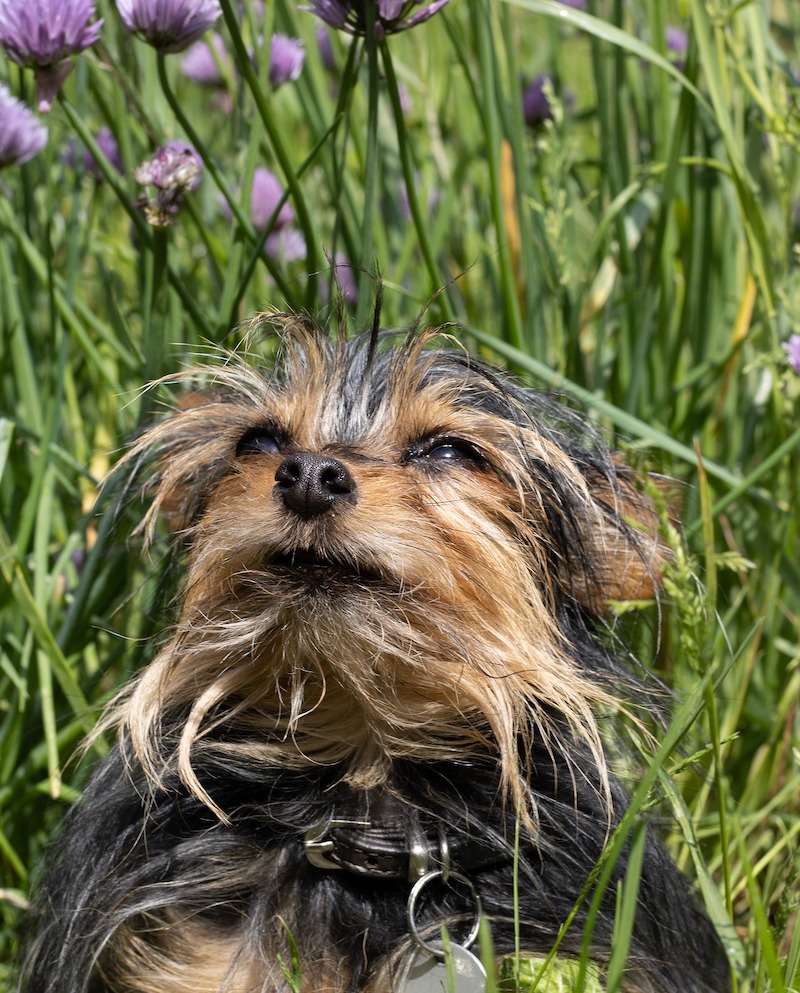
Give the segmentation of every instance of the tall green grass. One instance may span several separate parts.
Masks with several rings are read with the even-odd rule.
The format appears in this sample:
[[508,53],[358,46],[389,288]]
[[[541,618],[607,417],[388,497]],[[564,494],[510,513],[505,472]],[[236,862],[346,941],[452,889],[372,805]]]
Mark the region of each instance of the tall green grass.
[[[725,932],[741,993],[800,989],[800,713],[800,593],[798,483],[800,381],[780,346],[800,325],[800,7],[792,0],[589,0],[586,12],[549,0],[455,0],[427,24],[372,45],[331,33],[336,68],[325,69],[315,38],[319,22],[291,1],[224,3],[223,36],[238,65],[229,82],[230,111],[180,74],[181,56],[161,57],[123,32],[112,3],[99,0],[106,22],[100,44],[80,58],[49,118],[50,146],[29,164],[0,173],[0,958],[9,969],[19,922],[43,847],[86,775],[74,752],[114,689],[149,657],[165,624],[173,579],[155,554],[144,560],[130,534],[141,511],[133,494],[98,494],[98,484],[140,424],[158,413],[161,395],[141,390],[146,380],[184,367],[213,344],[236,345],[235,324],[262,308],[299,309],[336,320],[334,257],[357,265],[358,300],[345,314],[353,329],[369,320],[376,273],[384,282],[383,324],[407,325],[426,307],[430,322],[455,322],[453,333],[473,350],[582,405],[628,457],[670,477],[687,531],[668,582],[660,640],[645,623],[634,648],[675,690],[675,711],[657,746],[640,741],[644,770],[634,804],[664,826],[675,854]],[[151,229],[134,203],[142,192],[131,175],[160,142],[190,137],[205,157],[205,178],[171,230]],[[273,169],[285,186],[306,242],[306,260],[268,258],[249,215],[249,185],[259,164]],[[275,29],[305,39],[307,59],[299,80],[274,91],[245,53]],[[114,131],[126,168],[99,182],[64,156],[70,141],[92,143],[100,125]],[[521,82],[549,72],[553,120],[529,128],[521,111]],[[0,79],[31,101],[32,75],[0,57]],[[690,39],[680,67],[666,45],[666,27],[683,27]]]

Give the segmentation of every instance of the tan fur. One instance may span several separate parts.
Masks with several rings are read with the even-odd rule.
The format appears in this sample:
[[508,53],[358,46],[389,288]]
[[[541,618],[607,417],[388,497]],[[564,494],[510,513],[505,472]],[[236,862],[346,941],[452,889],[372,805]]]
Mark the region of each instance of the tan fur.
[[109,987],[124,993],[255,993],[256,988],[251,965],[237,962],[239,949],[237,940],[227,940],[214,930],[194,923],[170,920],[162,922],[150,922],[150,928],[140,933],[126,927],[119,930],[113,945],[101,961],[99,974]]
[[[246,949],[236,929],[227,933],[191,918],[181,920],[173,913],[162,919],[148,919],[136,930],[129,927],[121,928],[115,937],[112,947],[106,950],[98,969],[98,975],[118,993],[290,993],[291,988],[283,968],[291,968],[291,955],[286,937],[278,921],[274,934],[265,934],[261,948]],[[305,955],[302,959],[303,988],[318,993],[340,993],[347,988],[348,972],[341,962],[334,960],[317,962]]]

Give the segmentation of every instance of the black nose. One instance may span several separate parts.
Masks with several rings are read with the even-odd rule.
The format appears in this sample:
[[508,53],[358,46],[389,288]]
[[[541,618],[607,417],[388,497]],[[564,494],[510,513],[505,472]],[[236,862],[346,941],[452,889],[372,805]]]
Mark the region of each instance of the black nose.
[[298,454],[286,458],[275,471],[276,490],[288,508],[304,518],[309,519],[330,510],[337,502],[354,501],[355,482],[346,467],[335,458],[312,454]]

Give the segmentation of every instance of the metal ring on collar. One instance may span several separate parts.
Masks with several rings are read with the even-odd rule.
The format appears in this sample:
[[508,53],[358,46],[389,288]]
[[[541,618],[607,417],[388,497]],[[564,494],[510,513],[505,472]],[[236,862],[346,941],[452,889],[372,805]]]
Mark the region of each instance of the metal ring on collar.
[[472,882],[464,875],[456,871],[450,870],[446,875],[444,870],[437,869],[427,873],[416,882],[410,891],[407,906],[407,914],[411,933],[417,944],[435,956],[441,958],[446,954],[441,946],[425,941],[421,935],[415,919],[418,901],[422,890],[430,883],[440,877],[448,883],[454,881],[466,886],[469,890],[475,906],[475,921],[464,941],[458,943],[461,947],[466,948],[473,944],[478,935],[482,910],[480,898]]

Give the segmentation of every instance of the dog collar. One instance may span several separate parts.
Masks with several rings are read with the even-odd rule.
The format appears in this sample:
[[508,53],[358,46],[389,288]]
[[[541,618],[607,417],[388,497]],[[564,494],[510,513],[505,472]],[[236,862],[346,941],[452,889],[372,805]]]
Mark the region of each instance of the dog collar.
[[422,814],[395,797],[382,793],[378,797],[370,796],[365,801],[363,815],[339,816],[336,809],[327,820],[309,829],[304,836],[304,848],[307,859],[316,868],[328,870],[344,870],[362,876],[391,880],[404,880],[413,884],[427,873],[437,869],[471,871],[504,861],[509,857],[498,845],[490,845],[465,833],[458,831],[438,820],[426,823]]

